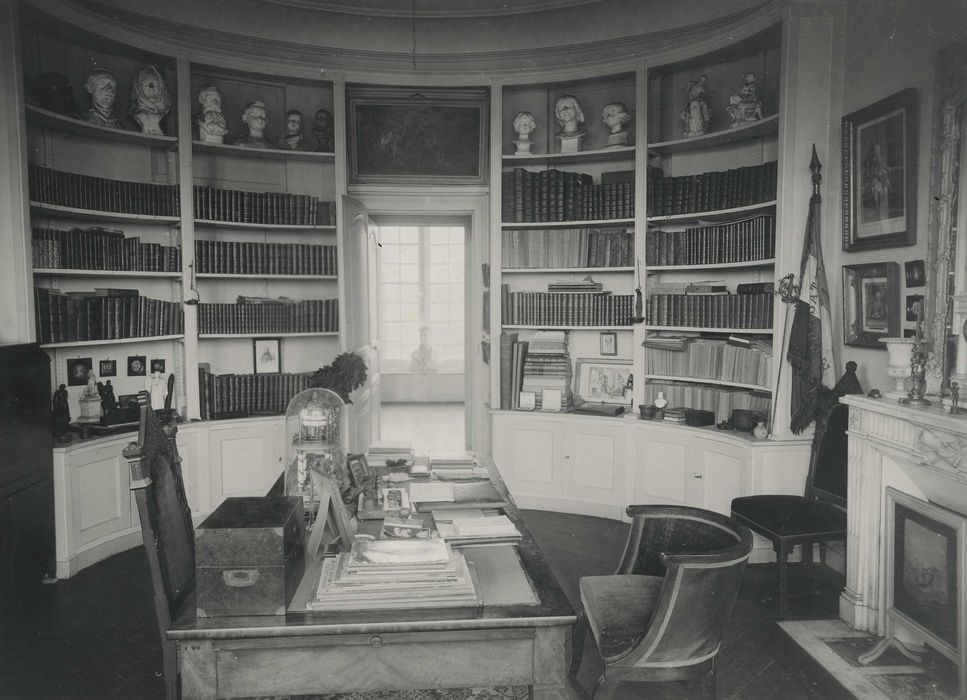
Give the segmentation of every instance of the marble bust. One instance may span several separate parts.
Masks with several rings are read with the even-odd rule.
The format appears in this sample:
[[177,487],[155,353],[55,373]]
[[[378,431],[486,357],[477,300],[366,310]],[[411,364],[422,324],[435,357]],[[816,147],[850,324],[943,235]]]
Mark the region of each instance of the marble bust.
[[631,120],[631,116],[625,104],[621,102],[611,102],[602,109],[602,120],[609,129],[610,132],[606,146],[623,146],[628,145],[629,141],[627,126]]
[[580,148],[580,141],[586,132],[581,128],[585,120],[585,116],[576,98],[572,95],[565,94],[558,97],[555,103],[555,118],[559,126],[557,137],[560,141],[560,150],[562,154],[579,152]]
[[526,155],[531,153],[531,148],[532,144],[531,135],[536,129],[536,122],[532,114],[526,111],[520,111],[515,117],[513,123],[513,128],[517,137],[513,142],[516,147],[515,155]]
[[302,123],[303,117],[301,111],[292,109],[286,112],[285,119],[285,132],[281,146],[285,149],[292,150],[299,150],[303,137],[303,132]]
[[242,114],[242,120],[248,128],[248,134],[235,140],[234,145],[252,148],[259,148],[268,149],[275,148],[274,144],[265,137],[264,133],[269,121],[265,103],[259,99],[247,104]]
[[153,65],[147,65],[139,71],[132,82],[129,114],[140,127],[143,134],[164,135],[160,122],[166,117],[170,110],[171,101],[165,81],[159,69]]
[[332,117],[331,113],[324,109],[319,109],[314,116],[313,134],[316,139],[316,152],[334,152],[333,137],[334,139]]
[[226,121],[222,111],[222,97],[218,88],[213,85],[207,85],[200,90],[197,100],[202,107],[202,111],[194,116],[194,121],[198,128],[199,142],[221,144],[228,130]]
[[84,117],[86,121],[95,124],[119,129],[123,128],[114,113],[114,107],[116,96],[116,78],[112,72],[105,68],[100,67],[95,69],[88,75],[85,85],[85,89],[91,96],[91,106]]

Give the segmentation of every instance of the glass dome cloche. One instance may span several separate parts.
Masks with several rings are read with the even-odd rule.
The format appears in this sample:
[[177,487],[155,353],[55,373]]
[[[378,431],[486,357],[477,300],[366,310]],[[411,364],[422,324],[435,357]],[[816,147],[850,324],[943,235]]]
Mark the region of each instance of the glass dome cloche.
[[319,509],[320,500],[319,487],[322,482],[311,477],[312,472],[330,481],[333,486],[333,498],[339,498],[341,490],[349,487],[345,456],[347,435],[346,416],[346,405],[339,395],[330,390],[322,388],[311,388],[296,394],[289,403],[286,412],[285,427],[288,445],[285,478],[285,495],[303,497],[308,527],[314,522]]

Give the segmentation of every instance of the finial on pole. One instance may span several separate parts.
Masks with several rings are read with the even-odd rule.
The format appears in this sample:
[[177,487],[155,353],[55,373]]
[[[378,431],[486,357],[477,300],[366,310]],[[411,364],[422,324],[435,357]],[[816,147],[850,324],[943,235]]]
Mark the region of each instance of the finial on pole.
[[811,161],[809,166],[812,173],[813,195],[819,195],[819,189],[822,179],[820,172],[822,168],[822,165],[818,157],[815,145],[813,143]]

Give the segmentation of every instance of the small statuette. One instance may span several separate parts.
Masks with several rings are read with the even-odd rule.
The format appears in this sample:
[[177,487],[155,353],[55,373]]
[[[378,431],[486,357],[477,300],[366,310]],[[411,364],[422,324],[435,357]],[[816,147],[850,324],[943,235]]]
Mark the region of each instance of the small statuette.
[[318,152],[333,152],[334,148],[333,139],[334,139],[332,117],[331,113],[324,109],[320,109],[315,113],[314,120],[313,134],[316,138],[316,146],[315,150]]
[[735,127],[762,119],[762,104],[759,89],[756,82],[756,78],[754,72],[747,72],[744,77],[744,82],[737,94],[730,96],[727,111],[732,119],[731,126]]
[[97,379],[94,371],[89,371],[87,385],[79,400],[80,408],[80,415],[77,422],[86,423],[84,422],[95,423],[99,422],[102,414],[101,396],[97,388]]
[[202,107],[202,111],[194,116],[194,121],[198,128],[199,142],[208,143],[222,144],[228,130],[226,121],[222,111],[222,97],[218,88],[212,84],[200,90],[197,100]]
[[142,68],[132,81],[129,114],[140,127],[143,134],[164,135],[160,122],[166,117],[170,110],[171,101],[164,78],[158,68],[152,64]]
[[585,121],[585,116],[575,96],[565,94],[557,98],[555,105],[555,118],[559,126],[557,136],[561,143],[560,153],[564,154],[580,152],[580,140],[586,133],[581,127]]
[[256,100],[247,104],[242,114],[242,120],[248,128],[248,134],[235,140],[234,145],[250,148],[269,149],[274,149],[275,145],[265,137],[265,131],[269,122],[266,105],[260,100]]
[[85,117],[86,121],[97,125],[123,129],[114,113],[114,107],[117,83],[116,78],[111,71],[102,67],[95,69],[89,74],[84,87],[91,96],[91,106]]
[[657,409],[661,411],[667,406],[667,400],[665,397],[663,392],[659,391],[657,397],[654,401],[654,404]]
[[679,114],[684,126],[683,136],[687,138],[707,134],[711,117],[710,110],[706,102],[706,86],[707,76],[703,74],[696,79],[688,82],[682,92],[687,95],[686,108]]
[[517,137],[513,142],[516,147],[515,155],[530,155],[532,143],[531,135],[536,129],[536,122],[532,114],[526,111],[520,111],[515,117],[513,123],[513,128]]
[[957,415],[961,413],[961,410],[958,405],[959,401],[959,386],[958,382],[954,381],[950,383],[950,415]]
[[52,430],[55,437],[59,439],[67,433],[68,428],[71,418],[68,402],[68,394],[65,384],[60,384],[58,388],[54,393],[52,399]]
[[291,150],[300,150],[300,145],[303,139],[302,120],[302,115],[300,111],[292,109],[286,112],[286,131],[284,136],[282,145],[284,149]]
[[629,144],[629,139],[627,127],[631,120],[631,116],[625,104],[621,102],[613,102],[606,105],[602,111],[602,120],[610,131],[606,147],[621,146],[625,146]]

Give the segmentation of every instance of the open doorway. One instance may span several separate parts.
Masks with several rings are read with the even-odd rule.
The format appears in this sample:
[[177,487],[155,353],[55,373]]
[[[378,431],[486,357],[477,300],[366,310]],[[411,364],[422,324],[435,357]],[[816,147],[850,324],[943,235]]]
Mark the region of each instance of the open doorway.
[[468,220],[426,217],[399,219],[386,217],[378,219],[378,328],[381,387],[379,424],[381,441],[409,441],[418,454],[452,453],[467,448],[465,403],[467,399],[466,363],[467,313],[466,283]]

